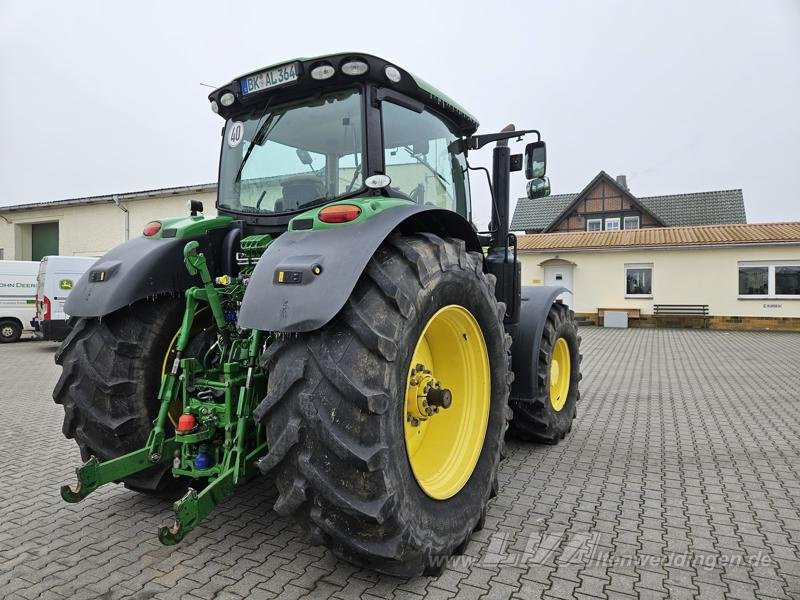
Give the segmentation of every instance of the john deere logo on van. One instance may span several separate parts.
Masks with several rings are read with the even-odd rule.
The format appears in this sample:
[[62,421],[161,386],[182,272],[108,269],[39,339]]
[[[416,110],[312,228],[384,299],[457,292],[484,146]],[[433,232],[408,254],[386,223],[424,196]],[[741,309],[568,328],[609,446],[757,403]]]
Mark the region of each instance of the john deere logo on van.
[[63,279],[59,281],[59,288],[62,290],[70,290],[72,289],[74,284],[73,280],[69,279]]

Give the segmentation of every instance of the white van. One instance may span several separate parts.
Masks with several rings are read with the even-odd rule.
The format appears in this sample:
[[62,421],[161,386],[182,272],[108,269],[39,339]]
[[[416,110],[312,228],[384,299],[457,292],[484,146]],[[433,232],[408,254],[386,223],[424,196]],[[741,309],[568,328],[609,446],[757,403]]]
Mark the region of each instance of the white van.
[[68,323],[68,317],[64,312],[64,305],[68,296],[78,279],[97,261],[97,257],[55,256],[46,256],[41,260],[36,281],[36,303],[35,317],[32,323],[38,337],[46,340],[61,341],[65,338],[69,330]]
[[31,321],[35,313],[35,293],[37,273],[40,263],[33,261],[22,261],[0,260],[0,343],[14,342],[19,339],[23,331],[31,329]]

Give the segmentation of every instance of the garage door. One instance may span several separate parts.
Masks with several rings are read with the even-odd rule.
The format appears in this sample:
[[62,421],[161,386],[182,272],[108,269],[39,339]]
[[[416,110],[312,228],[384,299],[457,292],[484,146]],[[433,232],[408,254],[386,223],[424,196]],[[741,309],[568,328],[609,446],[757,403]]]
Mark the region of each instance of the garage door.
[[40,223],[32,224],[31,237],[32,261],[40,261],[42,257],[50,255],[59,255],[59,233],[58,222],[51,222],[49,223]]

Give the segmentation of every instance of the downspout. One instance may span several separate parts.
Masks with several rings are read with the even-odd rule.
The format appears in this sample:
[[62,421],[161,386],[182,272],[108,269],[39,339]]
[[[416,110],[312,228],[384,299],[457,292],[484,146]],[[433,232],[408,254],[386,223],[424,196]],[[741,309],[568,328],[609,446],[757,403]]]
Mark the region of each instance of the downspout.
[[129,225],[129,212],[127,208],[122,204],[117,194],[113,195],[113,200],[117,207],[121,209],[124,213],[124,240],[127,241],[129,240],[129,234],[130,230]]

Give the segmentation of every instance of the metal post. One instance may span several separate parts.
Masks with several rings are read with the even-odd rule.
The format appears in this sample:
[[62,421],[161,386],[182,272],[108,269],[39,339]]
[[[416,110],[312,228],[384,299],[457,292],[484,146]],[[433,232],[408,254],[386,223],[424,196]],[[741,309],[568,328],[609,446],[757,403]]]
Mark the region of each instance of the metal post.
[[494,199],[496,203],[496,211],[493,211],[492,221],[494,233],[494,247],[505,247],[509,229],[509,206],[510,202],[509,193],[510,165],[510,147],[498,145],[493,150],[493,173],[492,182]]

